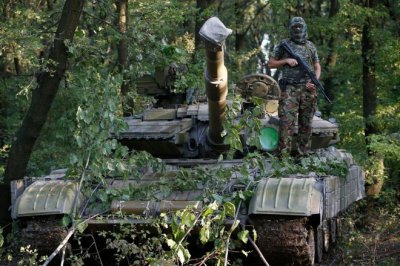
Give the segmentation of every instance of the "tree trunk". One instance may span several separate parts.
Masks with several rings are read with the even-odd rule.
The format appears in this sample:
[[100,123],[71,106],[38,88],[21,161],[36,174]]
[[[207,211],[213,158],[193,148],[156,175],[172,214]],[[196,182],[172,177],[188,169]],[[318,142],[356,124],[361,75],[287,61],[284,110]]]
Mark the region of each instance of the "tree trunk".
[[[381,133],[375,121],[376,117],[377,101],[378,103],[376,80],[376,63],[375,59],[376,55],[376,49],[374,41],[372,37],[372,30],[376,24],[371,17],[368,16],[363,26],[361,43],[362,47],[362,76],[363,98],[363,115],[365,123],[364,131],[367,147],[368,156],[370,161],[369,166],[370,168],[366,177],[366,179],[373,183],[366,187],[370,197],[378,194],[383,184],[384,170],[384,162],[382,156],[378,153],[372,151],[368,146],[370,142],[369,138],[371,135]],[[366,8],[374,8],[375,4],[374,0],[368,0],[365,5]],[[372,198],[369,197],[367,201],[368,210],[372,210]],[[370,217],[375,214],[369,213]]]
[[[332,74],[332,69],[335,67],[337,59],[337,53],[336,49],[338,40],[337,41],[338,36],[332,36],[329,38],[328,45],[329,51],[325,67],[326,71],[325,86],[327,96],[333,101],[335,97],[333,92],[335,91],[334,76],[333,72]],[[329,17],[332,18],[337,15],[340,9],[340,5],[339,0],[330,0],[330,4]],[[328,115],[330,114],[332,107],[332,105],[327,105],[326,109]]]
[[[400,2],[396,0],[387,0],[382,3],[388,8],[389,14],[392,20],[396,22],[396,25],[400,25]],[[397,37],[400,37],[400,27],[398,27],[394,30],[396,30]]]
[[[368,145],[368,138],[370,135],[378,133],[379,131],[374,120],[376,112],[377,104],[377,97],[376,74],[376,64],[375,60],[376,52],[376,48],[371,34],[371,30],[373,27],[372,18],[368,17],[365,22],[363,26],[362,35],[362,76],[363,98],[363,115],[365,122],[365,128],[364,130]],[[368,8],[374,8],[374,1],[370,0]],[[371,151],[368,150],[368,153],[371,154]]]
[[2,12],[5,19],[7,19],[11,17],[11,8],[13,4],[13,0],[5,0],[2,7]]
[[52,11],[54,7],[54,2],[53,1],[55,0],[47,0],[47,9],[50,11]]
[[[20,179],[25,176],[28,162],[35,143],[46,120],[51,106],[58,90],[60,82],[64,76],[67,68],[67,48],[65,45],[65,40],[72,40],[82,12],[84,0],[66,0],[50,52],[49,59],[55,64],[48,64],[47,69],[37,75],[37,86],[32,93],[32,97],[30,106],[19,130],[17,131],[15,140],[12,145],[9,154],[5,174],[4,184],[2,185],[1,200],[2,205],[0,211],[4,212],[10,206],[9,187],[10,181]],[[2,222],[6,220],[1,217]]]
[[116,0],[117,11],[118,19],[118,27],[121,34],[121,38],[118,44],[118,62],[119,68],[124,77],[124,81],[121,86],[121,92],[123,96],[127,95],[129,88],[129,82],[127,79],[128,75],[124,73],[127,69],[128,63],[128,42],[126,37],[127,27],[127,20],[128,4],[128,0]]
[[[4,90],[0,90],[0,149],[3,149],[5,144],[6,144],[6,138],[8,127],[7,120],[8,114],[8,103],[7,99],[8,97],[7,92],[7,88],[6,79],[3,77],[0,81],[4,83]],[[5,165],[5,162],[6,158],[2,156],[4,154],[0,154],[0,165]]]
[[128,8],[128,0],[116,0],[117,23],[119,31],[120,31],[121,37],[117,45],[118,57],[118,66],[119,70],[123,77],[123,81],[121,85],[121,92],[122,104],[124,111],[124,115],[128,116],[132,114],[134,105],[133,101],[129,98],[128,94],[130,89],[130,77],[128,71],[129,67],[129,62],[128,41],[126,36],[127,30]]
[[18,57],[14,57],[14,63],[15,71],[17,75],[20,75],[21,73],[20,61]]

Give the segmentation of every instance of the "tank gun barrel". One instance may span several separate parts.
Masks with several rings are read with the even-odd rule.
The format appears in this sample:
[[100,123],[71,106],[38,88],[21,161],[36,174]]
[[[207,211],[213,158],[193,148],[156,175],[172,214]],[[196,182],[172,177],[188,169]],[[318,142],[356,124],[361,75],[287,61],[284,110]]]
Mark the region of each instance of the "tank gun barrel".
[[212,146],[223,145],[223,138],[222,134],[223,130],[223,122],[225,114],[226,98],[228,91],[227,85],[228,83],[228,77],[227,70],[224,64],[224,44],[225,40],[233,31],[227,28],[217,17],[212,17],[205,22],[199,33],[205,43],[206,57],[206,68],[204,74],[206,93],[208,98],[209,116],[208,140]]

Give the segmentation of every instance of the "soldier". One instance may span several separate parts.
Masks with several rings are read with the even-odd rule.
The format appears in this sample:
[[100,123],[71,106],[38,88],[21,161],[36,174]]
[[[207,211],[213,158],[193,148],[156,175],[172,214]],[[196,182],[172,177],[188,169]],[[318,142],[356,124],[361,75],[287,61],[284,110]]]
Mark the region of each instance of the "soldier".
[[[311,125],[317,102],[316,85],[312,83],[306,73],[299,67],[296,59],[290,58],[285,50],[279,45],[274,48],[268,63],[269,68],[282,68],[282,76],[279,82],[281,90],[281,95],[278,112],[280,120],[279,129],[279,155],[281,156],[290,154],[292,146],[292,141],[296,120],[298,120],[298,137],[297,146],[293,147],[295,154],[303,155],[308,153],[310,149]],[[303,18],[299,17],[295,17],[290,20],[289,26],[290,38],[282,41],[286,41],[292,50],[307,63],[310,69],[314,70],[317,79],[319,79],[321,72],[321,68],[316,48],[312,42],[308,41],[307,27]]]

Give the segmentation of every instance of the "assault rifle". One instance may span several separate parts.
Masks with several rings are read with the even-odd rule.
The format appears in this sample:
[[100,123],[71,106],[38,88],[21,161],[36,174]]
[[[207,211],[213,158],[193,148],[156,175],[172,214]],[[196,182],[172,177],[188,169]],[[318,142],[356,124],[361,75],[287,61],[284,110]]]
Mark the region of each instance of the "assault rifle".
[[299,65],[303,70],[310,78],[313,83],[317,86],[319,90],[324,96],[329,103],[332,103],[328,96],[326,94],[324,88],[317,78],[316,77],[314,72],[310,70],[310,69],[307,65],[303,60],[303,59],[299,57],[296,53],[294,53],[286,41],[285,41],[281,44],[282,46],[282,48],[286,50],[286,51],[292,58],[296,59]]

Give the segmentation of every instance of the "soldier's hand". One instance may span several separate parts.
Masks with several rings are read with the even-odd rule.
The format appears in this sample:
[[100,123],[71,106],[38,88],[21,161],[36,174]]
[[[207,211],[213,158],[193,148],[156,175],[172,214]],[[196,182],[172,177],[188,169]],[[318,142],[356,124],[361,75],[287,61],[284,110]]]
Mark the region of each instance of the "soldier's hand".
[[306,84],[306,87],[309,91],[314,92],[316,89],[316,85],[310,81],[309,80]]
[[297,65],[298,65],[298,63],[296,59],[291,58],[287,58],[286,60],[286,64],[290,65],[289,66],[293,67]]

